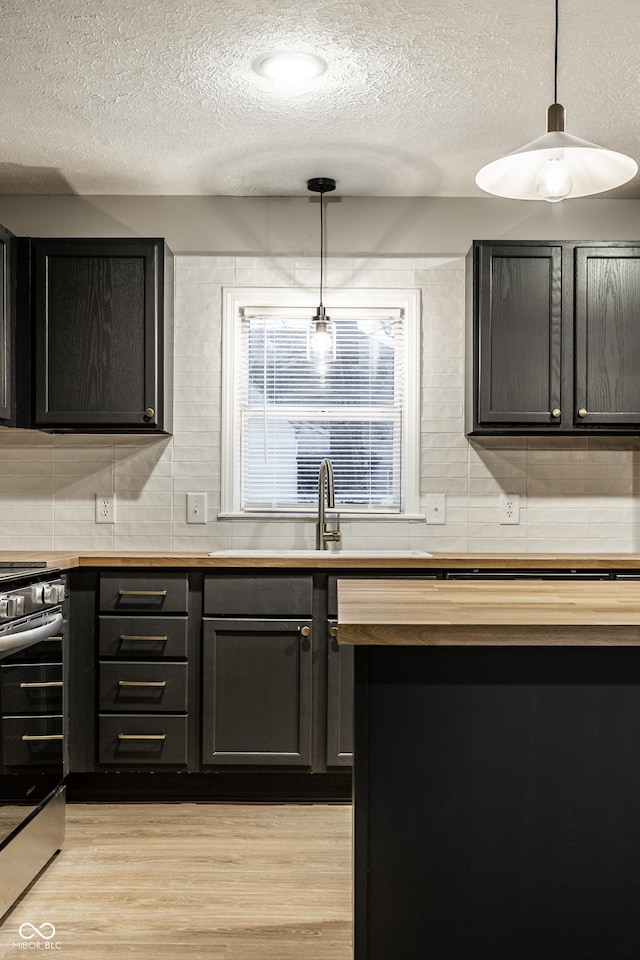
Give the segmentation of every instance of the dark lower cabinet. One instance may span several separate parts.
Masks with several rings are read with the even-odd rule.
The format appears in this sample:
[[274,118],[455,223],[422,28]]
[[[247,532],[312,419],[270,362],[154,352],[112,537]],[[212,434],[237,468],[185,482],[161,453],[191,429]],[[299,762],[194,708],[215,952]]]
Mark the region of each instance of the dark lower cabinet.
[[311,766],[312,692],[312,652],[313,636],[311,619],[282,620],[204,619],[203,628],[203,763],[243,765],[286,765],[305,767]]
[[640,362],[640,244],[563,241],[548,243],[533,241],[475,241],[467,259],[467,373],[466,430],[471,435],[514,434],[577,435],[591,433],[640,434],[640,386],[636,371]]
[[190,654],[188,633],[189,581],[186,571],[105,571],[100,574],[97,595],[99,614],[97,620],[97,710],[98,764],[142,771],[186,766],[189,761],[189,715]]
[[354,660],[353,647],[340,645],[338,641],[338,627],[337,620],[328,620],[327,679],[327,732],[326,755],[327,766],[351,766],[353,761],[353,706]]
[[31,426],[47,429],[124,430],[131,432],[162,433],[164,426],[164,324],[165,258],[170,258],[162,239],[32,239],[30,245],[35,359],[34,396]]
[[640,661],[633,647],[371,647],[356,648],[356,709],[354,931],[356,960],[490,960],[636,960],[640,938],[640,823],[637,800],[640,789]]

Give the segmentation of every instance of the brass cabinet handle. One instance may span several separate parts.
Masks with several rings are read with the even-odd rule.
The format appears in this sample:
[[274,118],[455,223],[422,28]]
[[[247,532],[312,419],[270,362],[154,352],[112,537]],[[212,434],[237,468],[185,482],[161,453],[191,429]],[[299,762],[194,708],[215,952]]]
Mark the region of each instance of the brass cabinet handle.
[[300,628],[299,628],[301,636],[305,637],[309,637],[311,633],[311,628],[308,626],[304,626]]
[[24,741],[45,741],[64,740],[64,734],[52,734],[50,735],[22,735],[21,740]]
[[120,596],[158,596],[156,597],[167,596],[167,590],[131,590],[121,589],[118,591]]
[[585,407],[581,407],[577,412],[578,417],[583,418],[587,416],[588,415],[588,411]]
[[334,626],[330,628],[330,636],[333,637],[337,637],[338,635],[338,628]]
[[153,687],[166,687],[167,682],[166,680],[158,681],[135,681],[119,680],[118,683],[119,686],[130,686]]
[[560,418],[561,414],[561,409],[557,407],[551,411],[552,418],[553,417],[557,419]]
[[155,412],[154,408],[149,407],[145,409],[144,416],[145,418],[150,419],[154,417],[155,413]]
[[148,740],[161,741],[166,740],[167,734],[126,734],[120,733],[118,736],[118,740]]
[[168,635],[120,635],[119,639],[122,641],[168,641]]
[[23,682],[18,686],[22,689],[39,688],[63,687],[63,681],[46,681],[44,682]]
[[63,637],[60,635],[56,635],[45,638],[45,642],[48,642],[55,641],[59,642],[63,640]]

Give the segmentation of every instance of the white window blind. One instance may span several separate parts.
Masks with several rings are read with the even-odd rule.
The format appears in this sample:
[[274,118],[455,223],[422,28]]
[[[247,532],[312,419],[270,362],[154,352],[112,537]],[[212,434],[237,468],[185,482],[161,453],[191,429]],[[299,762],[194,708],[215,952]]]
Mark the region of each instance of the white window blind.
[[241,484],[240,509],[246,512],[303,511],[316,502],[318,469],[323,458],[330,457],[334,467],[336,504],[357,512],[400,512],[402,503],[403,433],[405,426],[405,321],[403,309],[331,309],[335,348],[327,360],[318,359],[309,348],[310,315],[307,309],[258,307],[240,310],[236,363],[236,455],[239,459]]

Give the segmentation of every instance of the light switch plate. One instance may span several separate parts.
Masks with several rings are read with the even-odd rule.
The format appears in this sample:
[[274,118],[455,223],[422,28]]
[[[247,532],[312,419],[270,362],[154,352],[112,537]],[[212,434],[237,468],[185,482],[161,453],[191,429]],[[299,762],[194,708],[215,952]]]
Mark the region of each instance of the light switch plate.
[[446,524],[446,494],[430,494],[426,496],[425,506],[426,504],[426,515],[425,519],[428,524]]
[[186,498],[186,519],[187,523],[198,524],[206,524],[207,520],[207,497],[206,493],[187,493]]

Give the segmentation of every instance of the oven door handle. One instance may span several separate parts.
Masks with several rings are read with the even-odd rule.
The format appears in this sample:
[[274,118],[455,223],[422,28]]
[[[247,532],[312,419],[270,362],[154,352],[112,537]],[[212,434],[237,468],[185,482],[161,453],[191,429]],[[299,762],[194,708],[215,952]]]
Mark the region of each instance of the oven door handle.
[[47,639],[51,636],[59,633],[63,623],[63,617],[61,613],[56,613],[52,618],[41,624],[35,627],[17,632],[4,637],[0,636],[0,656],[4,657],[12,653]]

